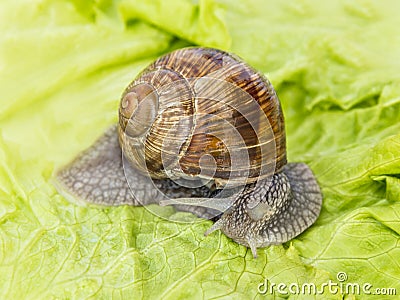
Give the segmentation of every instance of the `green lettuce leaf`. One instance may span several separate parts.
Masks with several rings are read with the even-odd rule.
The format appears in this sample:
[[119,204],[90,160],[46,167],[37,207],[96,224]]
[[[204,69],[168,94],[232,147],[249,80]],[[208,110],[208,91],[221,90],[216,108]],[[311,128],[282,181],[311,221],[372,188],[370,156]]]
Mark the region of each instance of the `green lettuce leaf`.
[[[0,299],[93,299],[128,298],[163,299],[214,298],[239,299],[268,297],[342,299],[346,291],[329,292],[327,288],[319,295],[305,295],[271,288],[271,284],[313,284],[321,289],[327,282],[370,284],[372,294],[379,288],[394,288],[400,293],[400,251],[398,245],[400,230],[400,53],[398,1],[346,1],[324,2],[310,0],[287,3],[283,1],[249,1],[233,4],[229,1],[159,1],[109,0],[89,1],[47,0],[19,1],[3,0],[0,7]],[[281,100],[286,120],[289,161],[306,161],[314,172],[324,195],[322,212],[316,223],[300,236],[283,245],[258,250],[259,259],[253,259],[250,251],[217,232],[205,238],[202,233],[212,224],[187,213],[176,213],[172,208],[156,207],[158,217],[143,207],[81,207],[66,201],[52,185],[53,173],[90,145],[105,129],[116,121],[119,96],[127,84],[153,59],[164,53],[188,45],[212,46],[235,52],[270,78]]]

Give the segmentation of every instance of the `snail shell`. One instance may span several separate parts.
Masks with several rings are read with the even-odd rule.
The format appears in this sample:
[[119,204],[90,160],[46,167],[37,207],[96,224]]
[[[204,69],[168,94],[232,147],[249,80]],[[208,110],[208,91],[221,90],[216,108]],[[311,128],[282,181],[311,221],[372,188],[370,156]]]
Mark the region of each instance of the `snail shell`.
[[[56,173],[56,188],[70,200],[105,205],[144,205],[155,203],[162,205],[173,205],[180,210],[190,211],[202,217],[218,219],[205,234],[220,230],[236,242],[251,248],[253,255],[257,256],[257,248],[285,242],[300,234],[315,222],[321,209],[322,197],[318,184],[310,168],[305,163],[287,163],[284,120],[279,100],[269,81],[237,57],[219,50],[206,48],[185,48],[162,56],[144,70],[123,92],[119,108],[119,121],[117,126],[112,126],[101,138],[69,164]],[[183,183],[201,181],[200,185],[183,185]]]
[[200,48],[188,48],[175,51],[158,59],[143,71],[127,88],[122,96],[119,112],[119,135],[120,143],[129,161],[138,169],[154,178],[202,178],[214,181],[218,187],[225,185],[229,180],[234,186],[253,182],[279,172],[286,163],[285,130],[280,103],[272,86],[267,79],[238,58],[225,52],[214,49]]

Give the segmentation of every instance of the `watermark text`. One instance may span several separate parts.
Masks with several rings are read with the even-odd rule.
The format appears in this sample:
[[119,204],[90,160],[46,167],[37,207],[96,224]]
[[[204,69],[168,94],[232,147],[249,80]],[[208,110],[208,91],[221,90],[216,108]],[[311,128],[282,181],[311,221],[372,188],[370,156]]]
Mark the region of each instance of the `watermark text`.
[[292,283],[288,284],[281,282],[279,283],[271,282],[267,279],[258,284],[258,292],[261,294],[276,294],[287,295],[291,294],[296,295],[309,295],[326,294],[328,293],[334,295],[338,294],[369,295],[397,295],[397,289],[393,287],[375,287],[370,283],[365,283],[347,282],[347,274],[344,272],[338,272],[336,277],[337,277],[338,282],[330,280],[317,286],[315,283]]

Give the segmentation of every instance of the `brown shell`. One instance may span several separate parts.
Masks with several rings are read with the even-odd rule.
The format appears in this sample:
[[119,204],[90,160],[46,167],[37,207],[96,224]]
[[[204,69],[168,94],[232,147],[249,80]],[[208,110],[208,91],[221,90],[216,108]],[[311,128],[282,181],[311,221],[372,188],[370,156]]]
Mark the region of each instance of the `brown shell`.
[[[237,57],[219,50],[207,48],[184,48],[161,57],[145,69],[127,88],[123,94],[119,112],[119,137],[121,146],[132,165],[155,178],[188,178],[197,177],[214,180],[219,186],[227,183],[240,184],[256,181],[260,177],[265,177],[280,171],[286,163],[286,154],[284,121],[279,100],[272,86],[268,80]],[[145,106],[154,106],[154,111],[150,108]]]

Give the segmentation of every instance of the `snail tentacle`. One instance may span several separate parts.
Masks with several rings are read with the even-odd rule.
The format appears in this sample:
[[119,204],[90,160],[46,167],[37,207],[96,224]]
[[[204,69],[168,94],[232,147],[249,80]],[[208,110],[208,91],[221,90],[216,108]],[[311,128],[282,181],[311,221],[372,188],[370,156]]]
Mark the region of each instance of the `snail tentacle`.
[[225,222],[223,218],[222,220],[221,217],[219,220],[214,223],[211,227],[204,232],[204,235],[207,236],[213,232],[221,229],[225,225],[224,222]]
[[[232,208],[223,214],[219,222],[224,226],[219,226],[223,233],[237,242],[253,249],[283,243],[293,238],[301,233],[314,223],[318,216],[321,208],[322,198],[320,189],[310,168],[305,163],[289,163],[283,169],[281,173],[274,174],[272,180],[272,185],[268,180],[264,180],[258,187],[254,184],[247,185],[243,193],[232,206]],[[259,214],[254,219],[254,212],[249,209],[249,204],[253,202],[255,198],[261,198],[260,202],[257,206],[261,205],[265,214],[260,218]],[[273,214],[268,210],[269,206],[274,209]],[[262,186],[265,181],[266,187]]]
[[164,200],[161,200],[159,204],[162,206],[182,204],[190,206],[204,207],[216,210],[220,212],[224,212],[232,206],[234,202],[234,198],[213,198],[207,197],[209,198],[180,198]]
[[237,57],[221,50],[209,48],[194,47],[176,50],[160,57],[141,72],[122,94],[119,110],[119,126],[113,126],[91,147],[56,174],[56,186],[69,200],[110,206],[127,204],[136,206],[149,204],[172,205],[178,210],[191,212],[201,217],[219,219],[204,233],[207,235],[218,229],[236,242],[251,248],[253,255],[257,257],[257,248],[285,242],[300,234],[315,222],[321,209],[322,197],[318,184],[310,168],[304,163],[287,163],[285,125],[281,105],[276,93],[268,79]]

